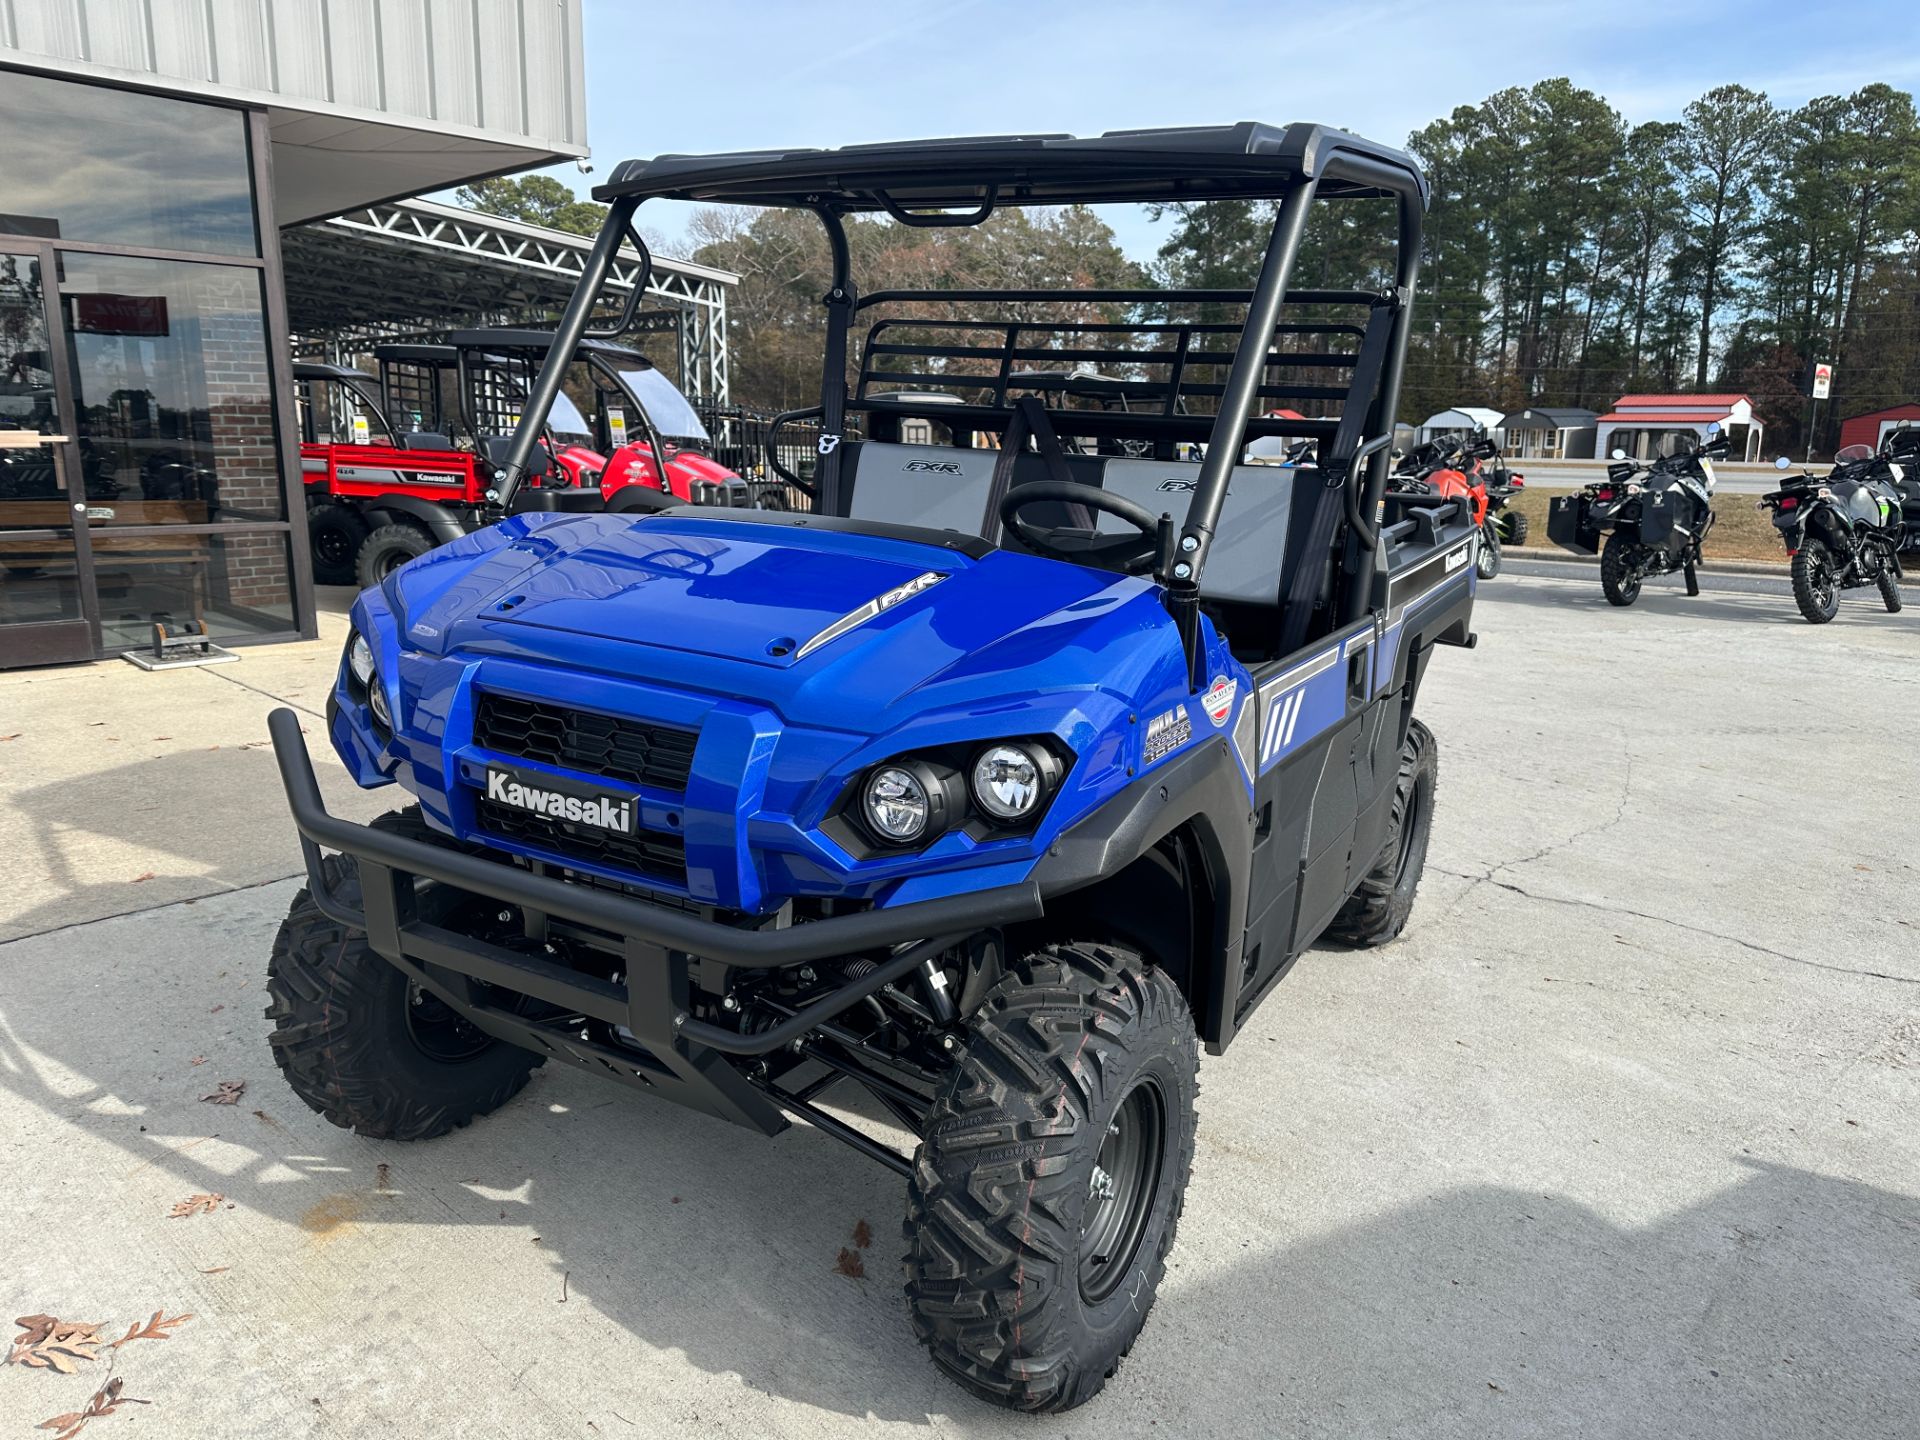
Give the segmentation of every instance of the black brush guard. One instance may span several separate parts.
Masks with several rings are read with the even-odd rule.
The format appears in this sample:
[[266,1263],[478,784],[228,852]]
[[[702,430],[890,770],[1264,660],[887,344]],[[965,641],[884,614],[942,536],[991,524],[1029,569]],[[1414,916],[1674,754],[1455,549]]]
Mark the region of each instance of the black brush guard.
[[[372,948],[481,1029],[501,1040],[771,1135],[784,1128],[783,1108],[831,1130],[838,1122],[750,1080],[728,1057],[754,1057],[797,1044],[867,997],[909,975],[935,954],[981,929],[1037,918],[1044,907],[1035,883],[766,929],[736,927],[598,888],[567,882],[462,849],[434,844],[334,817],[324,806],[297,714],[279,707],[267,721],[287,798],[301,841],[310,892],[317,907],[336,922],[365,933]],[[746,1034],[701,1020],[691,1013],[693,967],[702,961],[753,969],[779,969],[903,946],[876,968],[770,1027]],[[571,922],[612,936],[623,959],[618,979],[607,979],[428,922],[418,912],[415,881],[432,880],[487,900]],[[520,995],[624,1029],[634,1037],[634,1048],[597,1043],[572,1029],[523,1016],[512,1001]],[[361,908],[341,901],[326,884],[321,848],[351,857],[359,868]]]

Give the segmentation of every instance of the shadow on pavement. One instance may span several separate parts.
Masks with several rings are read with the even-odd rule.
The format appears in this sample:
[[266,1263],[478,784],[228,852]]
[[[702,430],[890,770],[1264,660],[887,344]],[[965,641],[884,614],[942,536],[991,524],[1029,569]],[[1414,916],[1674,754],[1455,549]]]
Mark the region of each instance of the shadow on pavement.
[[[418,1224],[434,1265],[473,1263],[475,1296],[486,1292],[488,1230],[533,1228],[557,1298],[562,1282],[646,1345],[762,1392],[839,1415],[926,1424],[930,1412],[953,1415],[968,1433],[1043,1433],[972,1401],[934,1372],[907,1327],[898,1269],[901,1182],[822,1135],[798,1128],[770,1142],[574,1074],[545,1070],[504,1110],[442,1140],[414,1146],[365,1141],[330,1128],[300,1108],[269,1063],[259,994],[240,970],[143,984],[144,957],[105,958],[76,978],[31,963],[26,942],[13,948],[0,1029],[0,1087],[44,1114],[50,1132],[69,1127],[169,1176],[168,1194],[218,1189],[243,1208],[283,1222],[289,1254],[313,1239],[379,1230],[379,1246],[335,1248],[326,1264],[354,1270],[349,1304],[388,1314],[411,1300],[392,1262],[397,1232]],[[1289,1238],[1283,1225],[1249,1234],[1245,1260],[1221,1270],[1176,1265],[1134,1356],[1070,1432],[1192,1434],[1176,1417],[1205,1410],[1212,1433],[1287,1434],[1344,1415],[1348,1435],[1910,1435],[1920,1393],[1920,1210],[1911,1197],[1783,1166],[1744,1161],[1741,1181],[1641,1227],[1624,1227],[1565,1197],[1483,1186],[1452,1189],[1328,1234]],[[262,968],[272,922],[259,910],[213,900],[194,921],[202,953]],[[878,1235],[860,1281],[834,1274],[834,1258],[861,1219]],[[212,1111],[194,1095],[238,1064],[253,1083],[239,1108]],[[1201,1175],[1187,1224],[1231,1230]],[[133,1016],[105,1039],[102,1008]],[[217,1063],[187,1071],[187,1052],[214,1051]],[[477,1238],[446,1241],[446,1226],[472,1227]],[[195,1150],[183,1143],[212,1129],[220,1140]],[[1267,1214],[1288,1214],[1286,1195],[1273,1195]],[[525,1297],[497,1297],[509,1316]],[[208,997],[229,997],[210,1019]]]

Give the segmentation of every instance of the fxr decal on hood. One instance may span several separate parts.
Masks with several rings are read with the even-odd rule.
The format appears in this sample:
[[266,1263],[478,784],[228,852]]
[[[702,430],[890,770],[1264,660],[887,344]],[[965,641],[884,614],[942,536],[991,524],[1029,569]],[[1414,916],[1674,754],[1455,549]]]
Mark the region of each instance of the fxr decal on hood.
[[947,577],[945,573],[928,571],[889,590],[835,620],[801,645],[794,659],[803,659],[813,651],[873,619],[895,606],[924,592]]

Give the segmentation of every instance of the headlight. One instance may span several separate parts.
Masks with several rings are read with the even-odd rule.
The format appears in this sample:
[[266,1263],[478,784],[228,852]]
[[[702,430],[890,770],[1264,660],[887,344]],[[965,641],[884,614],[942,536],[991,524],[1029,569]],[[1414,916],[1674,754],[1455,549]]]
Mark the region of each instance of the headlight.
[[931,814],[931,804],[926,785],[913,772],[898,766],[886,766],[875,772],[867,781],[862,798],[863,814],[878,837],[897,843],[911,843],[927,831]]
[[368,702],[371,713],[376,722],[390,732],[393,728],[391,715],[384,687],[376,677],[368,689]]
[[1041,801],[1044,791],[1042,762],[1034,753],[1022,746],[1002,744],[990,747],[981,753],[973,767],[971,784],[974,800],[988,815],[1001,822],[1016,822],[1029,816]]
[[372,650],[364,637],[356,633],[351,640],[348,655],[349,670],[354,679],[362,686],[370,685],[375,669],[375,660]]

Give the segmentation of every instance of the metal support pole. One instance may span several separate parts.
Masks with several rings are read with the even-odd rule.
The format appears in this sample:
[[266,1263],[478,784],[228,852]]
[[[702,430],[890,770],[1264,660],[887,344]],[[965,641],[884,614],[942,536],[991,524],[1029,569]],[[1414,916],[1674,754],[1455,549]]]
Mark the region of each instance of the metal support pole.
[[1245,325],[1223,391],[1181,537],[1173,575],[1176,582],[1198,583],[1226,496],[1229,476],[1238,462],[1246,425],[1264,377],[1289,275],[1319,182],[1312,179],[1297,182],[1287,193],[1276,218],[1262,267],[1250,301]]
[[600,290],[610,273],[639,202],[634,196],[615,199],[582,269],[582,273],[556,327],[552,344],[528,395],[505,462],[493,477],[487,499],[504,509],[510,506],[514,493],[528,471],[533,450],[545,428],[550,409],[561,388],[565,373],[590,323]]
[[836,211],[823,205],[815,208],[827,230],[832,253],[832,286],[822,300],[828,316],[821,393],[821,421],[814,486],[821,512],[833,516],[844,512],[840,486],[845,407],[847,397],[846,374],[850,321],[856,307],[856,295],[850,272],[850,249],[842,220]]

